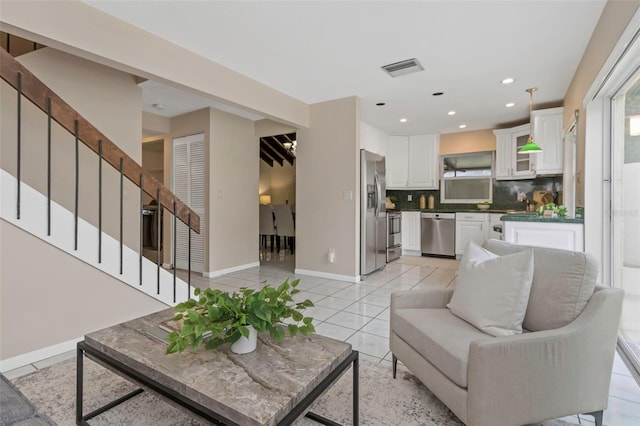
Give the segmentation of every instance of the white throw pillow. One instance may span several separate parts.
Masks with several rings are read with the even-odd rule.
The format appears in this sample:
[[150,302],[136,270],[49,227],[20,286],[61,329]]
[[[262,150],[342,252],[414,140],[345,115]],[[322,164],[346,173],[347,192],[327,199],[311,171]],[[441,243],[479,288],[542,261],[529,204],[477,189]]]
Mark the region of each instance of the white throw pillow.
[[522,323],[526,312],[533,276],[533,250],[529,248],[521,252],[504,256],[499,256],[483,248],[471,241],[464,253],[460,265],[456,286],[451,301],[447,306],[452,313],[488,334],[495,336],[502,336],[522,333]]

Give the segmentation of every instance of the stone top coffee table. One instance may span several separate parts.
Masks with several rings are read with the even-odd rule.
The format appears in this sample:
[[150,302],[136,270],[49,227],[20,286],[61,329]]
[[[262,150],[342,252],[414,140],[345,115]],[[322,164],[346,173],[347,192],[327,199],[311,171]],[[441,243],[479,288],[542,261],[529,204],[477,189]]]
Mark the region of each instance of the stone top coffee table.
[[[182,353],[165,355],[166,345],[144,333],[154,328],[162,321],[173,318],[173,309],[168,309],[86,335],[83,342],[78,343],[78,353],[76,423],[88,426],[88,420],[144,391],[139,389],[89,414],[83,415],[83,360],[85,355],[128,379],[203,418],[216,424],[235,425],[271,425],[290,424],[305,412],[313,401],[337,380],[353,364],[353,425],[358,424],[358,352],[353,350],[350,344],[318,335],[298,336],[278,342],[261,333],[256,351],[242,355],[231,353],[228,343],[217,349],[207,351],[201,348],[194,352],[189,349]],[[325,424],[337,424],[318,415],[307,413],[308,417]]]

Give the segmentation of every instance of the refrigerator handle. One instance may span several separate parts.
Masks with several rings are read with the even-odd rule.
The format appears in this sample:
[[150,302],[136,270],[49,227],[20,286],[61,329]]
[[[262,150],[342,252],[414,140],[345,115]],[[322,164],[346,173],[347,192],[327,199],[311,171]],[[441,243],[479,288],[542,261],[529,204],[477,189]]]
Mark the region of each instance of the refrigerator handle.
[[374,174],[374,213],[377,218],[379,211],[379,195],[378,178],[377,174]]

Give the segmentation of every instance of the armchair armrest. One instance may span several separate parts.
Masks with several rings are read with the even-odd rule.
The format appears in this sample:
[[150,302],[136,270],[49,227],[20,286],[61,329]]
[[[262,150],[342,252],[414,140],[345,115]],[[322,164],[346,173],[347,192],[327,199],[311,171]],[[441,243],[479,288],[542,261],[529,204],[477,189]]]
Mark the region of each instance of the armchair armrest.
[[454,289],[452,288],[432,288],[434,289],[416,290],[398,291],[391,294],[391,312],[395,309],[412,308],[445,308],[451,299]]
[[603,410],[607,406],[609,385],[620,317],[623,292],[617,289],[597,289],[580,316],[573,322],[562,328],[475,341],[470,344],[468,368],[468,419],[475,419],[470,425],[513,424],[535,423],[542,420],[580,413]]

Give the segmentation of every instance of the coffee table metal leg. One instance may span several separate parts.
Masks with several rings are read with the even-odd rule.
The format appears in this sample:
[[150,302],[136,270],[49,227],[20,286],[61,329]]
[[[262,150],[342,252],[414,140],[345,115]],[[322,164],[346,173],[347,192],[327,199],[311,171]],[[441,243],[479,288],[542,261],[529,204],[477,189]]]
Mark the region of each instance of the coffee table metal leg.
[[77,352],[77,366],[76,383],[77,387],[76,396],[76,424],[86,426],[90,425],[87,421],[134,397],[145,391],[141,388],[140,388],[133,391],[120,398],[105,405],[97,409],[86,415],[83,415],[83,371],[84,351],[78,343]]
[[[352,405],[353,413],[352,411],[353,425],[356,426],[359,424],[359,354],[357,351],[353,351],[353,360],[351,364],[353,372]],[[306,417],[320,424],[327,426],[342,426],[341,424],[318,414],[308,411],[305,416]],[[346,366],[343,371],[347,368]]]
[[355,426],[359,424],[359,353],[353,361],[353,387],[352,391],[353,397],[353,425]]
[[87,423],[83,419],[83,364],[84,352],[78,345],[77,350],[77,357],[76,361],[77,363],[76,386],[76,425],[83,425]]

